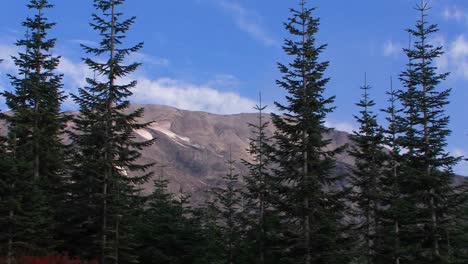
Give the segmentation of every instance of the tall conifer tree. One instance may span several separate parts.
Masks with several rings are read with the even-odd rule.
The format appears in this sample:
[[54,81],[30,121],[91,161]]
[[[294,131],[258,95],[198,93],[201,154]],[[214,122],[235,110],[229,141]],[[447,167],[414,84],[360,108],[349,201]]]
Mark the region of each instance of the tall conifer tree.
[[20,196],[15,198],[15,210],[11,212],[16,220],[16,224],[13,245],[22,245],[25,254],[44,254],[51,251],[55,246],[57,219],[60,202],[63,198],[63,162],[64,149],[61,139],[65,122],[65,118],[60,111],[61,104],[65,98],[62,91],[62,75],[56,73],[60,58],[51,54],[57,40],[48,38],[48,31],[54,27],[55,23],[50,23],[43,12],[53,7],[47,0],[31,0],[26,6],[35,13],[23,22],[27,32],[25,39],[17,41],[16,46],[25,49],[13,58],[18,70],[18,75],[9,75],[14,89],[10,92],[4,92],[6,103],[11,110],[12,115],[5,115],[9,130],[9,151],[14,154],[14,168],[16,177],[12,192]]
[[228,161],[227,159],[228,170],[227,174],[223,177],[226,187],[214,190],[214,201],[216,204],[217,218],[219,227],[221,232],[221,236],[224,246],[223,258],[227,264],[244,263],[240,261],[244,258],[242,247],[243,236],[242,215],[242,195],[240,187],[239,176],[236,172],[234,166],[235,162],[232,158],[232,152],[230,151]]
[[291,35],[291,39],[286,40],[283,48],[286,54],[293,60],[287,64],[279,64],[279,68],[284,77],[276,82],[282,88],[287,90],[286,103],[275,103],[283,115],[272,114],[273,122],[277,129],[274,138],[274,160],[276,164],[275,177],[281,184],[281,191],[280,208],[284,217],[284,232],[288,237],[289,246],[285,249],[284,263],[343,263],[339,244],[339,230],[342,217],[343,204],[341,199],[342,192],[336,187],[337,179],[333,174],[335,163],[334,157],[338,150],[326,150],[331,142],[323,136],[332,130],[325,127],[325,117],[335,109],[331,105],[336,97],[326,97],[325,90],[329,79],[324,77],[324,73],[330,63],[319,61],[319,57],[327,45],[316,45],[316,35],[319,29],[319,19],[313,16],[314,8],[308,8],[305,0],[301,0],[299,10],[291,9],[292,16],[286,24],[287,31]]
[[407,89],[399,92],[399,98],[407,115],[406,121],[401,123],[404,131],[402,138],[402,146],[408,151],[403,155],[405,159],[405,190],[407,197],[414,205],[413,214],[407,217],[410,221],[407,228],[410,249],[408,259],[414,263],[447,263],[449,252],[447,242],[443,239],[448,228],[449,206],[457,206],[450,202],[454,195],[453,180],[454,176],[452,168],[459,160],[445,151],[447,144],[447,138],[451,132],[448,127],[449,118],[445,113],[445,108],[449,102],[450,89],[439,89],[440,84],[447,78],[448,73],[438,73],[434,61],[443,54],[442,47],[433,45],[430,41],[430,36],[438,31],[437,25],[427,23],[427,13],[430,8],[425,0],[422,0],[416,8],[420,15],[415,28],[408,30],[414,41],[411,47],[404,50],[409,59],[408,70],[401,73],[401,79]]
[[390,91],[387,92],[389,105],[387,108],[382,110],[386,115],[387,126],[384,130],[384,142],[387,149],[387,162],[385,163],[381,182],[382,207],[386,208],[383,212],[382,216],[383,234],[383,246],[384,253],[381,257],[383,263],[390,263],[401,264],[402,249],[401,240],[402,226],[404,225],[405,219],[411,207],[404,198],[402,191],[402,181],[404,176],[402,173],[402,168],[404,161],[401,156],[402,152],[400,138],[400,129],[399,125],[402,112],[397,103],[398,95],[397,91],[393,88],[393,81],[391,78],[390,83]]
[[183,197],[179,201],[174,194],[169,193],[168,186],[168,182],[162,175],[154,181],[154,192],[147,198],[146,207],[137,225],[137,236],[139,244],[137,250],[141,264],[158,262],[162,264],[166,263],[171,264],[194,263],[197,256],[196,252],[198,247],[203,243],[200,239],[198,231],[198,223],[189,218],[191,211]]
[[355,131],[350,138],[354,144],[349,153],[355,160],[355,168],[350,176],[351,192],[351,201],[354,205],[351,215],[358,219],[355,227],[357,254],[362,261],[367,264],[378,263],[382,256],[383,237],[382,234],[382,194],[381,183],[384,170],[384,164],[387,158],[384,152],[384,137],[382,129],[377,122],[377,115],[373,113],[372,109],[375,105],[374,101],[370,99],[369,93],[370,87],[367,83],[367,77],[364,86],[360,87],[363,91],[363,97],[357,105],[360,109],[360,115],[354,117],[360,126],[359,131]]
[[[136,140],[134,130],[146,128],[150,124],[137,122],[144,112],[142,108],[133,111],[129,109],[130,104],[128,99],[132,94],[132,89],[138,84],[134,81],[121,85],[121,80],[136,70],[141,63],[124,64],[129,54],[136,52],[143,47],[143,42],[128,48],[122,46],[126,34],[135,21],[135,16],[126,20],[118,9],[126,1],[122,0],[94,0],[94,6],[98,13],[93,15],[91,27],[101,35],[99,47],[82,46],[86,52],[94,57],[85,59],[85,63],[97,76],[87,79],[88,86],[79,90],[79,95],[74,97],[80,108],[80,114],[75,120],[76,133],[70,133],[75,147],[74,159],[76,163],[72,172],[72,197],[71,202],[75,211],[84,212],[81,216],[71,220],[77,235],[83,234],[87,237],[81,237],[82,241],[87,241],[85,252],[77,252],[89,258],[99,258],[100,264],[117,263],[129,263],[137,260],[133,250],[135,243],[132,223],[135,209],[142,205],[139,195],[139,185],[147,180],[152,175],[148,170],[153,164],[140,164],[136,162],[141,155],[140,150],[152,144],[154,140],[140,142]],[[103,58],[102,62],[96,58]]]
[[278,260],[275,247],[277,246],[278,239],[277,235],[278,221],[277,210],[274,203],[275,194],[271,172],[271,159],[270,155],[271,149],[271,144],[270,137],[267,130],[270,124],[266,119],[264,112],[267,106],[262,105],[261,94],[259,103],[254,109],[258,111],[257,123],[248,124],[252,131],[248,151],[253,161],[242,160],[249,170],[249,173],[245,180],[246,189],[244,193],[246,200],[246,208],[244,216],[249,227],[248,234],[248,240],[251,245],[255,262],[260,264],[269,263],[274,263]]

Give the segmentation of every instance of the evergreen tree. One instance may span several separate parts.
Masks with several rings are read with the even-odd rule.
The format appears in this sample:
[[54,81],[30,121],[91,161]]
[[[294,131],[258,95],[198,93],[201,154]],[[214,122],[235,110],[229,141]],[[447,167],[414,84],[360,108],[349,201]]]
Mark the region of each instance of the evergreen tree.
[[448,127],[449,117],[444,113],[444,109],[449,102],[450,89],[439,90],[438,86],[447,78],[448,73],[438,74],[434,61],[443,54],[442,47],[433,46],[429,40],[430,36],[438,31],[437,25],[427,23],[428,4],[422,0],[416,9],[420,12],[420,18],[417,22],[415,29],[409,29],[408,31],[415,41],[411,47],[404,50],[409,60],[408,69],[401,74],[401,80],[407,89],[400,91],[399,98],[404,109],[406,121],[401,121],[401,127],[404,132],[402,136],[402,146],[407,152],[402,156],[405,160],[404,172],[405,174],[402,193],[407,194],[405,198],[413,204],[412,215],[407,215],[405,235],[407,242],[406,248],[407,260],[413,263],[448,263],[449,248],[444,238],[447,231],[450,207],[457,206],[451,202],[455,194],[452,183],[454,176],[451,168],[460,160],[445,152],[447,138],[451,132]]
[[400,141],[400,129],[399,125],[402,111],[398,108],[397,103],[398,93],[393,87],[393,80],[391,79],[390,91],[387,93],[388,97],[389,107],[382,110],[386,115],[387,127],[384,131],[384,142],[387,147],[387,161],[384,165],[384,169],[381,181],[382,208],[386,208],[382,213],[382,217],[383,233],[382,237],[383,243],[383,254],[381,257],[382,263],[391,263],[400,264],[402,251],[401,242],[401,230],[407,216],[412,206],[407,203],[402,192],[402,181],[404,176],[401,168],[405,161],[401,158],[402,151]]
[[[126,57],[142,48],[143,42],[127,49],[123,44],[127,32],[135,21],[135,17],[125,19],[117,9],[126,1],[122,0],[94,0],[94,6],[99,14],[93,14],[92,28],[98,32],[102,38],[98,47],[82,46],[87,53],[98,58],[86,58],[85,62],[96,74],[95,78],[87,78],[87,87],[79,89],[79,96],[73,96],[80,109],[80,115],[75,118],[75,133],[70,133],[74,146],[74,165],[70,187],[72,195],[69,201],[71,212],[69,219],[73,227],[72,231],[79,239],[69,241],[69,247],[76,250],[75,241],[85,247],[79,254],[87,258],[99,258],[100,264],[132,262],[138,260],[134,253],[135,244],[133,224],[136,212],[142,205],[139,186],[151,176],[151,172],[146,172],[153,164],[140,164],[136,162],[141,156],[140,150],[152,144],[155,140],[137,141],[133,130],[146,128],[150,123],[139,123],[138,119],[142,117],[144,110],[140,108],[134,111],[130,111],[128,98],[132,95],[132,89],[138,84],[134,81],[121,85],[119,81],[139,68],[140,63],[124,64]],[[80,212],[79,216],[73,214],[73,212]],[[99,57],[104,58],[102,63]]]
[[2,231],[0,234],[0,253],[2,256],[6,256],[6,264],[13,264],[15,253],[15,245],[17,232],[15,232],[18,222],[20,195],[16,186],[19,176],[15,172],[15,162],[14,155],[9,148],[7,144],[7,138],[1,136],[0,139],[0,226],[2,226]]
[[183,198],[179,200],[169,193],[167,189],[168,182],[163,177],[159,177],[154,183],[155,188],[152,194],[148,197],[147,206],[137,224],[137,239],[140,245],[137,249],[140,263],[144,264],[149,263],[168,263],[172,264],[185,263],[194,263],[196,258],[196,252],[197,245],[200,241],[198,231],[198,225],[189,218],[190,209],[187,205],[187,200]]
[[62,91],[62,75],[55,73],[59,63],[59,58],[51,54],[57,40],[48,38],[48,31],[54,27],[55,23],[50,23],[43,12],[53,7],[47,0],[31,0],[26,6],[35,13],[32,17],[28,17],[22,24],[27,30],[26,38],[16,42],[17,46],[25,50],[13,58],[18,70],[18,75],[8,75],[14,88],[12,92],[4,92],[6,103],[13,114],[4,116],[8,124],[9,134],[8,138],[10,162],[15,178],[10,184],[11,198],[14,203],[13,210],[9,213],[15,216],[14,233],[10,235],[16,239],[10,245],[15,245],[18,254],[46,254],[58,245],[56,234],[57,222],[59,214],[60,202],[63,198],[63,162],[64,149],[61,137],[66,120],[60,111],[61,104],[65,98]]
[[235,172],[234,163],[231,152],[227,162],[228,166],[228,173],[223,178],[226,187],[218,188],[213,191],[215,205],[217,224],[219,227],[221,234],[222,243],[224,247],[222,259],[224,259],[224,263],[231,264],[238,263],[242,263],[243,258],[245,257],[243,247],[243,232],[244,230],[242,224],[243,220],[242,215],[242,194],[239,184],[239,175]]
[[345,254],[342,254],[340,244],[340,231],[343,215],[343,193],[336,185],[338,178],[332,174],[335,166],[335,155],[342,149],[332,150],[326,150],[331,142],[322,136],[332,130],[325,127],[325,119],[328,113],[333,111],[334,107],[330,106],[334,101],[335,97],[326,97],[324,93],[329,79],[324,77],[324,73],[329,63],[319,61],[319,56],[327,45],[317,45],[315,36],[319,28],[319,19],[312,16],[314,9],[307,8],[306,1],[302,0],[300,4],[300,10],[291,10],[292,16],[285,25],[292,38],[285,41],[284,52],[293,59],[288,65],[279,64],[279,68],[283,76],[281,80],[277,81],[278,85],[287,91],[286,104],[275,103],[283,115],[272,114],[273,123],[277,129],[274,136],[275,149],[273,154],[276,168],[274,176],[281,186],[280,209],[285,219],[282,220],[284,224],[283,231],[288,243],[284,249],[284,258],[282,263],[344,263]]
[[364,84],[361,88],[363,91],[363,97],[357,105],[361,108],[359,116],[355,116],[356,121],[360,124],[359,131],[356,131],[349,137],[354,144],[349,153],[355,160],[355,168],[349,178],[350,186],[352,190],[350,200],[354,205],[351,215],[358,220],[354,229],[356,237],[355,242],[357,249],[356,253],[359,259],[362,259],[362,263],[378,263],[382,256],[383,237],[382,234],[382,193],[381,184],[384,165],[387,158],[384,151],[384,137],[382,129],[377,122],[377,115],[373,113],[372,109],[375,105],[374,101],[369,98],[369,91],[370,87],[366,80]]
[[278,221],[277,211],[274,205],[274,191],[273,182],[271,179],[271,158],[269,157],[271,140],[267,135],[267,129],[270,123],[266,121],[263,111],[268,107],[262,105],[261,94],[259,104],[254,109],[258,111],[258,124],[248,124],[252,131],[248,152],[252,158],[252,162],[245,160],[243,162],[249,170],[249,174],[245,179],[246,188],[244,195],[246,201],[246,209],[244,215],[248,226],[247,237],[253,253],[253,261],[256,263],[274,263],[279,259],[275,253],[278,239],[277,235]]
[[447,256],[447,263],[452,263],[457,264],[466,263],[468,260],[468,191],[468,181],[465,179],[463,183],[456,187],[456,193],[455,197],[452,197],[452,202],[454,206],[450,208],[450,217],[448,220],[446,233],[442,239],[447,243],[448,258]]
[[220,264],[225,263],[224,247],[221,228],[218,224],[218,211],[212,193],[207,193],[207,197],[205,199],[204,204],[195,210],[194,211],[194,222],[198,223],[199,229],[198,237],[201,239],[196,248],[197,258],[194,264],[203,264],[207,263],[214,264]]

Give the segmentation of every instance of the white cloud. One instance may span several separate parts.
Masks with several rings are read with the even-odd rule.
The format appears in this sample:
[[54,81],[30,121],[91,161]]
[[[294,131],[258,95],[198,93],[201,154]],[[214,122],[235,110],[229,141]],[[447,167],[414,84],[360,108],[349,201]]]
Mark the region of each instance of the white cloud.
[[464,150],[457,148],[456,148],[452,151],[452,155],[456,156],[454,157],[466,156],[466,152]]
[[398,43],[395,42],[391,40],[387,40],[383,46],[383,55],[387,57],[396,57],[402,53],[402,46]]
[[163,78],[152,80],[145,77],[141,77],[136,79],[138,80],[138,86],[134,91],[133,101],[144,103],[153,103],[173,106],[180,109],[204,111],[221,114],[229,114],[245,112],[252,112],[252,107],[255,105],[255,101],[245,98],[234,92],[222,92],[212,87],[203,85],[198,85],[178,80],[167,78]]
[[15,68],[15,64],[11,56],[16,55],[17,55],[18,51],[19,51],[17,46],[15,45],[8,45],[0,44],[0,59],[3,60],[0,65],[1,68],[6,71],[10,72],[14,70]]
[[440,37],[436,41],[435,39],[435,44],[440,45],[444,45],[445,54],[437,59],[436,63],[440,71],[448,71],[452,73],[450,77],[457,79],[461,79],[468,80],[468,39],[463,35],[459,35],[453,41],[448,41]]
[[[462,160],[459,164],[456,165],[454,169],[455,173],[460,174],[458,175],[468,176],[468,163],[466,160]],[[450,152],[452,156],[459,157],[467,157],[467,154],[465,150],[459,148],[455,148]]]
[[328,127],[333,128],[339,131],[345,131],[343,132],[353,133],[356,129],[352,123],[346,122],[339,122],[328,120],[325,122],[325,126]]
[[259,16],[250,10],[246,8],[239,3],[231,0],[216,0],[216,2],[221,8],[230,13],[236,24],[238,28],[245,32],[254,38],[260,41],[267,46],[277,46],[278,44],[277,40],[269,34],[265,28],[261,25],[260,21]]
[[220,88],[233,88],[238,87],[241,83],[241,81],[235,76],[231,74],[216,74],[213,79],[208,81],[205,85]]
[[453,7],[446,7],[443,12],[442,14],[444,18],[444,19],[449,20],[457,21],[458,22],[468,22],[468,14],[465,12],[460,8],[456,6],[451,6]]
[[139,52],[136,52],[131,54],[127,57],[127,61],[132,62],[136,62],[153,65],[158,66],[168,66],[170,63],[169,59],[165,58],[159,58],[152,56],[151,55]]
[[60,73],[64,75],[65,80],[70,87],[65,87],[75,92],[78,87],[82,87],[86,85],[86,78],[93,76],[93,71],[89,69],[85,63],[79,62],[81,63],[76,63],[65,57],[61,57],[59,66],[57,70]]
[[[255,102],[234,92],[226,92],[215,89],[219,87],[228,88],[239,83],[239,80],[234,76],[226,74],[217,75],[213,80],[201,85],[168,78],[162,78],[154,80],[144,75],[138,75],[136,74],[128,78],[134,78],[138,80],[138,85],[134,90],[134,95],[131,99],[135,102],[141,103],[162,104],[188,110],[204,111],[221,114],[228,114],[246,112],[251,112]],[[86,85],[86,78],[93,77],[93,72],[82,62],[76,62],[64,56],[61,59],[57,72],[64,75],[64,88],[66,92],[76,94],[77,89]],[[4,62],[0,64],[0,68],[3,72],[16,73],[16,67],[10,57],[18,52],[17,46],[11,45],[6,45],[0,44],[0,58],[5,58]],[[64,104],[65,109],[77,109],[70,96]],[[8,81],[3,74],[0,79],[0,89],[3,90],[4,86]],[[136,54],[141,59],[151,59],[150,56],[143,54]],[[130,81],[124,79],[122,82]]]
[[91,40],[81,39],[73,39],[68,41],[75,44],[78,44],[88,46],[97,46],[100,44],[96,42]]

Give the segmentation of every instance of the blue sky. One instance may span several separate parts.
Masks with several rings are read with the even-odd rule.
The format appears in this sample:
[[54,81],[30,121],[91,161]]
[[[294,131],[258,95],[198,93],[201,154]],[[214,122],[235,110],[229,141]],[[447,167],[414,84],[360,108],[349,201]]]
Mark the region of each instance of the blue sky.
[[[281,49],[282,41],[287,35],[282,25],[289,15],[288,8],[297,6],[298,0],[135,0],[126,2],[122,10],[125,14],[138,16],[137,22],[129,34],[128,44],[145,41],[145,48],[130,59],[143,62],[144,66],[132,77],[138,79],[140,83],[133,100],[137,102],[165,104],[185,109],[224,113],[248,112],[255,103],[260,90],[266,102],[282,101],[285,93],[274,84],[279,75],[276,63],[287,60]],[[390,75],[396,79],[406,61],[401,51],[402,47],[407,45],[408,37],[404,29],[413,26],[418,14],[413,8],[419,0],[387,0],[383,1],[367,0],[348,1],[336,0],[309,0],[310,4],[317,7],[316,15],[322,18],[318,41],[329,45],[322,57],[331,63],[327,73],[331,80],[327,93],[337,96],[336,104],[337,110],[328,117],[330,125],[343,130],[352,130],[355,126],[352,115],[357,113],[356,103],[360,97],[359,87],[363,82],[365,71],[373,88],[372,94],[379,109],[386,106],[385,92],[389,87]],[[468,2],[464,0],[429,0],[432,7],[429,19],[440,26],[440,31],[431,41],[444,45],[447,54],[437,62],[442,71],[453,72],[443,87],[453,87],[451,103],[447,110],[451,117],[453,133],[449,140],[448,150],[456,154],[462,154],[468,151],[468,124],[465,111],[468,100],[468,34]],[[59,23],[50,34],[58,39],[56,53],[63,56],[59,71],[65,74],[65,90],[73,93],[90,73],[81,62],[82,52],[78,43],[92,43],[99,40],[88,25],[92,8],[92,0],[50,0],[57,7],[47,12],[50,19]],[[29,12],[25,9],[26,0],[5,1],[0,11],[0,57],[7,59],[0,67],[0,89],[11,89],[5,74],[14,72],[14,67],[8,58],[17,51],[13,43],[25,33],[20,24]],[[468,164],[461,164],[456,171],[468,175]],[[74,108],[73,102],[67,102],[65,108]],[[4,110],[4,104],[0,100],[0,107]],[[395,87],[400,87],[395,79]]]

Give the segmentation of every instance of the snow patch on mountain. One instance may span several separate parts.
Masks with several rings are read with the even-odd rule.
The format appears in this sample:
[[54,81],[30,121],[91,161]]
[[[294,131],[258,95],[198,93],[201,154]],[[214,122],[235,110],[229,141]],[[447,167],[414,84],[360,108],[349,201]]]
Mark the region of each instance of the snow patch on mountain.
[[191,145],[190,142],[191,142],[190,138],[181,136],[171,131],[171,122],[167,121],[158,121],[148,127],[148,128],[161,133],[167,136],[179,145],[186,147],[187,145]]
[[134,131],[136,132],[136,133],[143,138],[147,140],[150,140],[154,139],[153,135],[148,131],[144,129],[139,129]]

